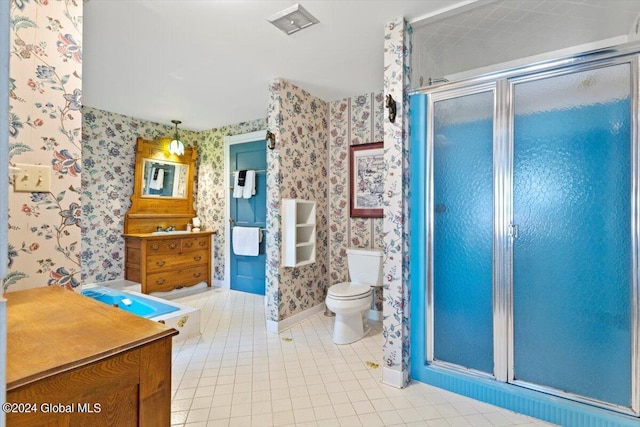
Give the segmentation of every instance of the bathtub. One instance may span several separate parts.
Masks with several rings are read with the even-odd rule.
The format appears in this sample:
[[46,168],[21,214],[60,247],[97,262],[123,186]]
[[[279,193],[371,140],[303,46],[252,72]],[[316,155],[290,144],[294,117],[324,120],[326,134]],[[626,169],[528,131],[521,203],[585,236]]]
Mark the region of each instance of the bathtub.
[[82,290],[82,294],[86,296],[106,304],[117,307],[136,315],[146,318],[153,318],[180,310],[179,307],[153,300],[142,295],[135,294],[130,292],[113,289],[102,286],[97,286]]
[[106,286],[92,284],[84,286],[81,292],[83,295],[109,305],[116,305],[121,309],[150,320],[160,322],[179,331],[179,334],[173,337],[173,341],[177,342],[200,336],[200,309],[173,301],[169,301],[153,296],[140,293],[133,290],[122,289],[118,287]]

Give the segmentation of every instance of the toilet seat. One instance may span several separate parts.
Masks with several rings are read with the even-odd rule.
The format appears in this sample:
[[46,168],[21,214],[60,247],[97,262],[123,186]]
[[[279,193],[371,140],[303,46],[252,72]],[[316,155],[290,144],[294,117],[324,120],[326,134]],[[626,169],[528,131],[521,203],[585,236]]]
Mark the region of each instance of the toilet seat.
[[371,288],[369,285],[350,282],[343,282],[330,287],[327,296],[335,300],[355,300],[369,297],[371,293]]

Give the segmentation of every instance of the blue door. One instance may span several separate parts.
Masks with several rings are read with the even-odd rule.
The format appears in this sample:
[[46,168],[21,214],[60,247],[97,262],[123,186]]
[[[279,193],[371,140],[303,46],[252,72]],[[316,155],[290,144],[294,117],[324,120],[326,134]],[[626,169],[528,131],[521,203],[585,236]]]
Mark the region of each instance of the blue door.
[[[266,142],[264,140],[254,142],[230,145],[229,150],[231,177],[230,181],[233,186],[233,171],[244,170],[256,170],[256,194],[249,198],[233,198],[233,189],[229,189],[230,211],[230,219],[232,226],[255,227],[266,228]],[[233,252],[232,237],[230,242],[231,246],[230,255],[230,289],[262,295],[265,295],[265,270],[266,256],[265,251],[266,237],[263,230],[263,238],[260,244],[258,256],[245,256],[237,255]]]

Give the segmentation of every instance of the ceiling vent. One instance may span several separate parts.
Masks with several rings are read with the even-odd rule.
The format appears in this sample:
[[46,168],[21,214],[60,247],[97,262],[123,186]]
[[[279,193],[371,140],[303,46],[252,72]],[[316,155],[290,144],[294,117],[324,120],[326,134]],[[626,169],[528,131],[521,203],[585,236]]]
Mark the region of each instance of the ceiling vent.
[[298,3],[288,8],[277,13],[269,18],[268,21],[288,35],[292,34],[320,22]]

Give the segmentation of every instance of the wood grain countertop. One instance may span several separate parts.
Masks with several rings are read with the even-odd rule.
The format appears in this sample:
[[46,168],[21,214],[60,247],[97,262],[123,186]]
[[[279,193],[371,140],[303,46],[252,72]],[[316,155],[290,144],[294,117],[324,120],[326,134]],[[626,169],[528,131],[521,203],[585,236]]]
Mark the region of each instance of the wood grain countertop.
[[179,238],[198,237],[217,234],[217,231],[201,231],[197,232],[189,232],[171,233],[167,233],[157,234],[153,232],[145,233],[133,233],[123,234],[123,237],[140,238],[174,238]]
[[174,329],[105,304],[58,286],[48,286],[3,294],[7,301],[7,391],[101,360],[162,338],[179,334]]

